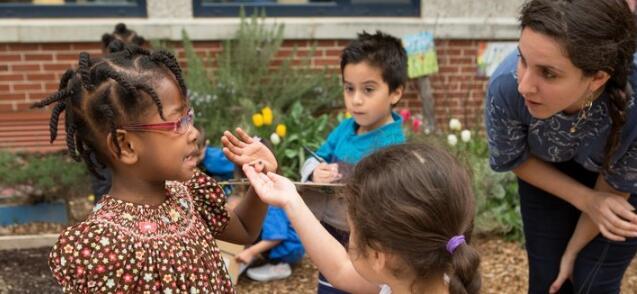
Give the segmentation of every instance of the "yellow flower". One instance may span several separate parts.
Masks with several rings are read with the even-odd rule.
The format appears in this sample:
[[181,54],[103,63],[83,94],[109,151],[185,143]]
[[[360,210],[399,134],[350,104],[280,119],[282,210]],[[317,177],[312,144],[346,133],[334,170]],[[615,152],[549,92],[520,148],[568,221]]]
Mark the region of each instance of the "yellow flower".
[[347,112],[345,112],[345,118],[351,118],[352,117],[351,113]]
[[285,125],[283,124],[278,124],[276,128],[276,134],[280,136],[282,138],[286,136],[287,130]]
[[89,200],[87,201],[94,202],[95,200],[95,196],[94,194],[90,194],[91,195],[88,195],[87,199]]
[[263,116],[259,113],[255,113],[252,117],[252,121],[255,127],[261,127],[263,125],[264,121]]
[[266,106],[262,110],[263,120],[263,124],[267,125],[271,125],[273,120],[273,114],[271,108],[270,108]]

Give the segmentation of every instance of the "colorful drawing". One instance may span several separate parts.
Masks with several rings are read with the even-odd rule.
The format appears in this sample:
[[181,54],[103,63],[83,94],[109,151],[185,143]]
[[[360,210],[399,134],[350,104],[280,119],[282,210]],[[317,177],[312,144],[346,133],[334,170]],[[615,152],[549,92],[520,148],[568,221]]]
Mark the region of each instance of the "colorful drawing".
[[429,32],[423,32],[413,35],[404,36],[402,41],[408,56],[408,74],[409,78],[414,78],[432,74],[438,72],[438,68],[437,57],[434,44],[433,34]]
[[517,42],[481,42],[479,46],[477,59],[478,71],[478,76],[486,77],[490,77],[497,67],[502,61],[506,57],[513,51],[517,49]]

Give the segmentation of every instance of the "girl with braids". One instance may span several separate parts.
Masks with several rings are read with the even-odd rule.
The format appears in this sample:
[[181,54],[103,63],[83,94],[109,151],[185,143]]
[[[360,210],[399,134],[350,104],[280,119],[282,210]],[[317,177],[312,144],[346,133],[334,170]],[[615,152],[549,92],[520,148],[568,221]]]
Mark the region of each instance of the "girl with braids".
[[521,9],[521,34],[517,54],[507,57],[493,75],[488,86],[485,111],[491,166],[496,171],[512,170],[518,178],[521,209],[529,263],[529,293],[563,292],[618,293],[623,275],[637,250],[637,215],[634,211],[637,204],[637,111],[634,92],[637,86],[637,74],[633,57],[635,50],[635,22],[625,0],[528,0]]
[[[40,107],[53,104],[51,123],[51,141],[55,140],[58,116],[64,111],[69,153],[77,160],[83,160],[91,172],[95,172],[96,163],[111,168],[113,176],[111,191],[101,199],[86,220],[68,228],[61,234],[50,255],[49,263],[54,276],[67,293],[163,293],[185,292],[194,293],[233,293],[233,289],[215,240],[219,239],[237,243],[251,244],[258,235],[267,208],[250,189],[242,202],[232,210],[226,210],[222,189],[209,177],[195,169],[198,131],[193,127],[193,114],[186,97],[186,89],[179,66],[173,55],[165,51],[150,52],[138,47],[131,47],[95,61],[86,53],[81,53],[78,70],[68,70],[62,78],[58,92],[33,106]],[[222,139],[225,154],[236,164],[252,164],[259,170],[277,170],[277,161],[265,146],[238,128],[238,138],[226,131]]]
[[479,255],[468,243],[471,235],[475,205],[469,177],[465,169],[447,152],[424,144],[403,145],[381,149],[362,159],[355,167],[352,176],[348,178],[344,194],[347,206],[350,233],[347,251],[317,220],[298,194],[293,183],[288,179],[273,173],[257,173],[254,168],[246,165],[243,170],[261,199],[270,204],[283,208],[300,237],[306,251],[316,266],[336,288],[353,293],[446,293],[456,294],[478,293],[480,288]]
[[134,31],[128,29],[124,23],[118,23],[115,28],[112,34],[106,33],[102,35],[102,50],[105,55],[111,53],[118,52],[124,49],[126,45],[133,44],[141,47],[146,43],[145,39]]

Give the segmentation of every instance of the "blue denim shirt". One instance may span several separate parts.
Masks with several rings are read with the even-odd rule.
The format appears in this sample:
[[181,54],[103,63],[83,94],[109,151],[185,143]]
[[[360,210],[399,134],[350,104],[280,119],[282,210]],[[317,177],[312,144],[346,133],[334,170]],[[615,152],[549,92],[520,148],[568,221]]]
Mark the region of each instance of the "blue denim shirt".
[[[491,77],[485,100],[485,118],[491,166],[495,171],[505,171],[513,169],[522,163],[531,155],[548,162],[561,162],[574,160],[586,169],[595,172],[602,171],[605,153],[605,146],[611,130],[611,119],[609,113],[609,97],[605,92],[594,101],[587,118],[579,123],[574,134],[569,131],[576,122],[579,114],[558,113],[546,119],[537,119],[532,117],[526,107],[523,98],[517,89],[518,85],[516,73],[518,56],[515,51],[502,62]],[[626,113],[626,122],[621,132],[619,147],[612,157],[609,171],[603,171],[604,177],[613,188],[624,192],[637,193],[637,107],[635,107],[635,94],[630,97]],[[636,66],[633,62],[633,70],[628,82],[633,89],[637,89]]]

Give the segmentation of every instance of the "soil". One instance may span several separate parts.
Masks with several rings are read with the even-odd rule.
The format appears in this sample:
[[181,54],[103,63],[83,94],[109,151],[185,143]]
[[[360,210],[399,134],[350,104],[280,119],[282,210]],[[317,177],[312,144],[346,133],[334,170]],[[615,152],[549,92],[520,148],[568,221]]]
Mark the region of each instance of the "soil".
[[[516,243],[505,241],[495,238],[475,238],[474,244],[482,257],[483,293],[525,293],[527,289],[527,270],[526,255],[523,249]],[[0,293],[61,293],[61,289],[56,284],[50,273],[47,263],[47,258],[50,248],[42,248],[40,249],[16,250],[0,251]],[[262,283],[251,281],[248,277],[241,276],[236,286],[237,293],[315,293],[317,274],[316,269],[306,257],[302,263],[294,267],[292,276],[284,280]],[[637,259],[635,259],[627,271],[622,283],[622,293],[637,294]]]

